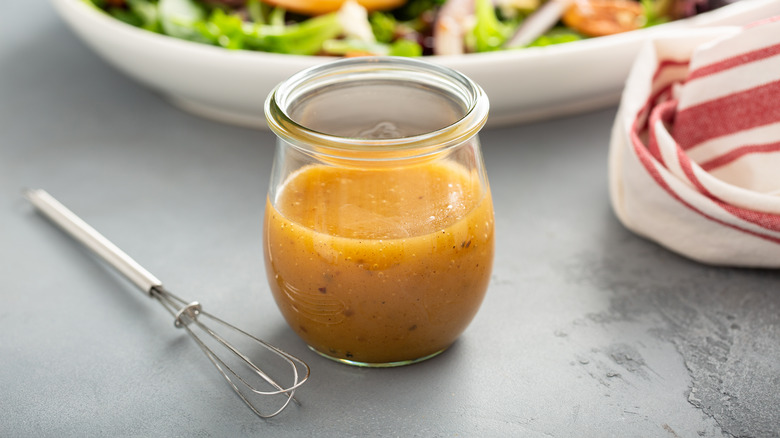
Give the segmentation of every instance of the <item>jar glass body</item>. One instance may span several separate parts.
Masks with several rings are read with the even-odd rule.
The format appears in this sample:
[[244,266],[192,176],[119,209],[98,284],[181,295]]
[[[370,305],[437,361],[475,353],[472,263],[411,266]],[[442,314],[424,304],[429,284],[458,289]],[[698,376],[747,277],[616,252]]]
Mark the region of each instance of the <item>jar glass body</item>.
[[478,133],[487,118],[487,98],[476,84],[454,71],[419,61],[394,58],[359,58],[330,63],[301,72],[276,88],[266,102],[266,118],[277,135],[276,155],[265,210],[263,241],[266,272],[275,301],[288,324],[312,349],[325,356],[346,363],[365,366],[394,366],[417,362],[442,352],[458,338],[477,313],[488,287],[494,255],[494,225],[492,200],[480,148]]

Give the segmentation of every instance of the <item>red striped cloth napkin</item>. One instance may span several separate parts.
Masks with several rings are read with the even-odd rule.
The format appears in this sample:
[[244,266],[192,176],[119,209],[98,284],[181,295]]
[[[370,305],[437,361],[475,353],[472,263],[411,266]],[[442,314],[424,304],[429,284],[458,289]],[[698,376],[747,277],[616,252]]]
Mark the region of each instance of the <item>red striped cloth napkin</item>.
[[780,267],[780,20],[779,16],[744,26],[682,30],[648,42],[638,55],[626,84],[612,133],[609,162],[610,196],[614,212],[626,227],[680,254],[702,262],[720,265],[762,267]]

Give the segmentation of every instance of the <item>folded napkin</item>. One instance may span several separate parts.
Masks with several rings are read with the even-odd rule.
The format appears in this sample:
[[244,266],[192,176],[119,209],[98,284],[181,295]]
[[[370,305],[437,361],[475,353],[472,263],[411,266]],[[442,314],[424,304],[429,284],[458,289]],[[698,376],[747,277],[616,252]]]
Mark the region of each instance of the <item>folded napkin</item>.
[[638,55],[626,84],[612,133],[609,162],[610,197],[615,214],[627,228],[676,252],[701,262],[728,266],[780,267],[780,20],[779,16],[741,27],[725,27],[683,30],[649,41]]

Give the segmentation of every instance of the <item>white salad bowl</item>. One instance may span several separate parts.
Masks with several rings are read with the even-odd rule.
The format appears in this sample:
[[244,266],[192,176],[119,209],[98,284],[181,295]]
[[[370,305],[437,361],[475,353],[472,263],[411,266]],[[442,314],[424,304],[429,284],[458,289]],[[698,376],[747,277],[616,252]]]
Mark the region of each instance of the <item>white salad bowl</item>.
[[[461,71],[483,87],[491,102],[489,126],[508,125],[587,111],[617,104],[635,54],[643,42],[660,33],[679,28],[725,25],[743,25],[756,20],[780,14],[780,0],[742,0],[727,6],[687,19],[621,34],[544,47],[454,56],[431,56],[424,59]],[[263,113],[263,102],[274,86],[299,70],[334,59],[326,57],[290,55],[245,51],[234,51],[164,36],[127,25],[79,0],[52,0],[53,5],[64,20],[87,45],[120,71],[160,93],[181,109],[205,117],[239,125],[265,129],[267,125]]]

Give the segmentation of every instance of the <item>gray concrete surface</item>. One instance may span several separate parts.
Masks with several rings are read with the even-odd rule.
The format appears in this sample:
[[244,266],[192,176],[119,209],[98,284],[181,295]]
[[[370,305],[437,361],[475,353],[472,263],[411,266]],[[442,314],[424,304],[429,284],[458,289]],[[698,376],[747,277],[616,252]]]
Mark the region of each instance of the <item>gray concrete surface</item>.
[[[498,238],[496,266],[488,295],[476,319],[458,342],[441,356],[414,366],[381,370],[359,369],[333,363],[312,353],[285,325],[270,296],[262,263],[260,226],[273,151],[273,135],[220,124],[182,113],[152,92],[127,79],[97,58],[57,19],[48,3],[13,0],[4,4],[0,22],[0,296],[0,437],[114,436],[323,436],[448,437],[452,436],[591,437],[780,437],[780,272],[718,268],[690,262],[628,232],[617,222],[608,205],[605,158],[614,109],[528,125],[484,131],[482,141],[495,201]],[[175,293],[201,301],[208,310],[304,358],[312,366],[312,378],[297,394],[302,404],[267,422],[254,417],[224,383],[193,342],[173,327],[167,314],[37,214],[19,194],[24,186],[48,190],[163,280]]]

